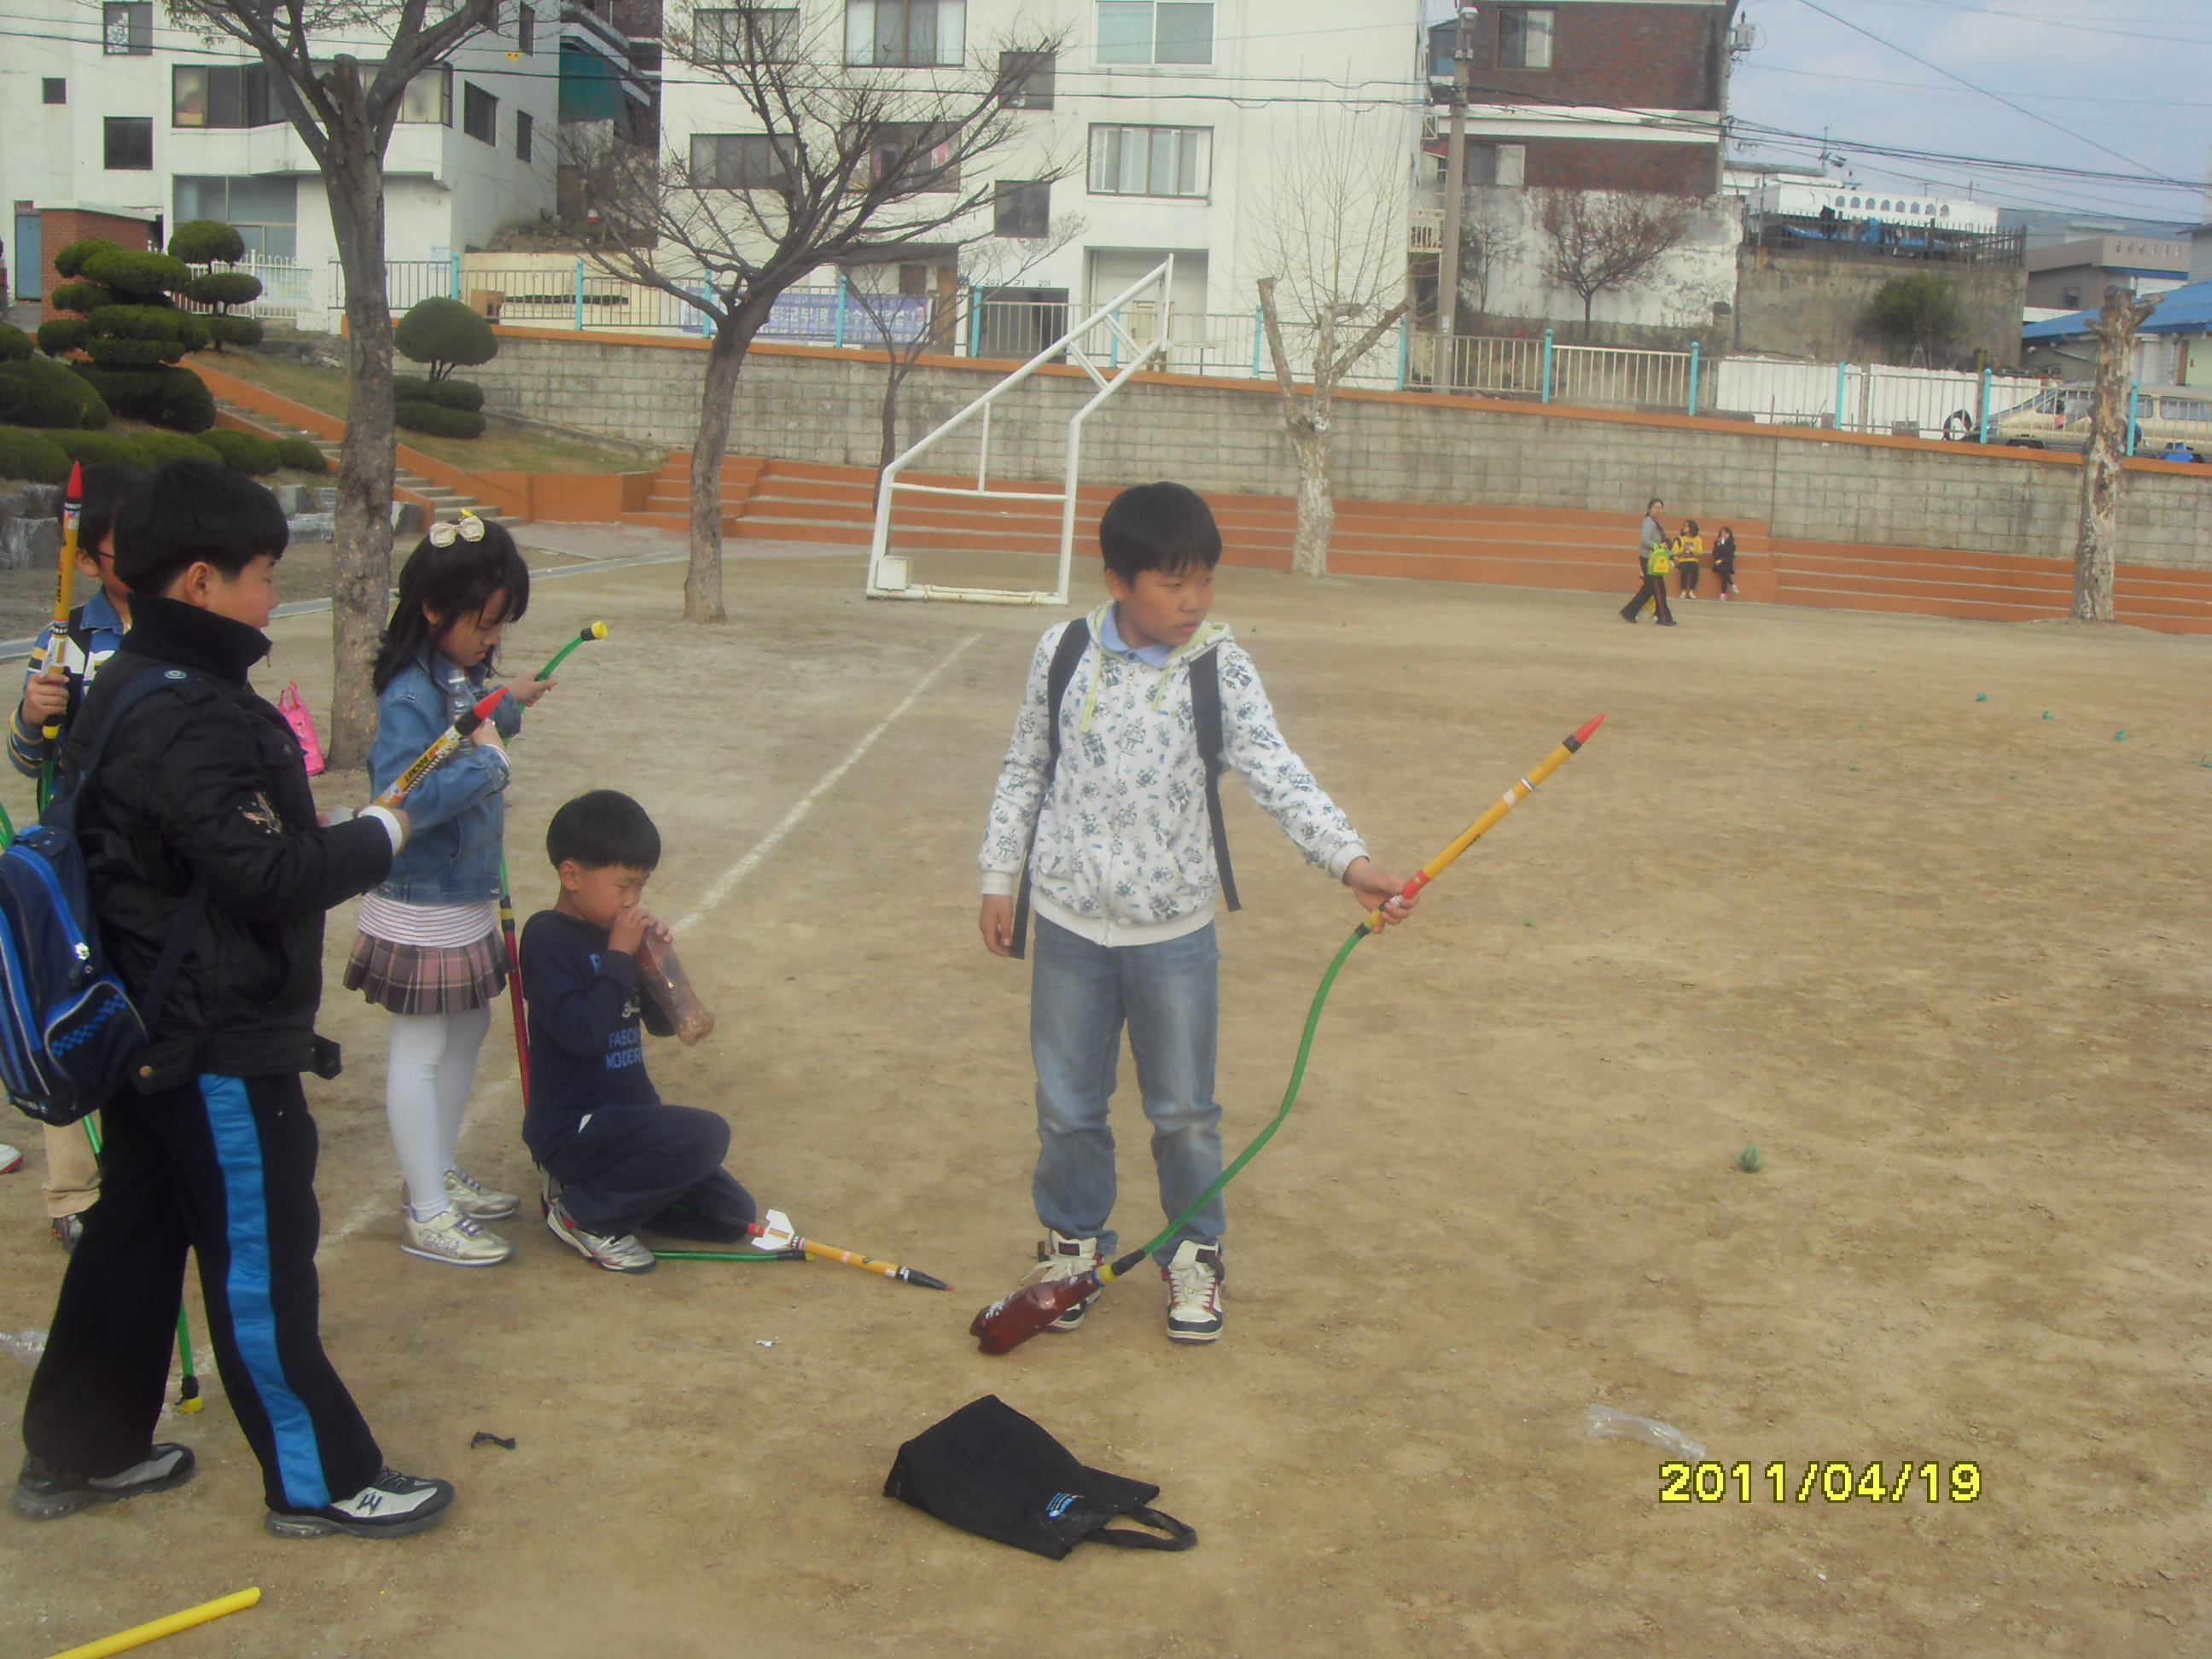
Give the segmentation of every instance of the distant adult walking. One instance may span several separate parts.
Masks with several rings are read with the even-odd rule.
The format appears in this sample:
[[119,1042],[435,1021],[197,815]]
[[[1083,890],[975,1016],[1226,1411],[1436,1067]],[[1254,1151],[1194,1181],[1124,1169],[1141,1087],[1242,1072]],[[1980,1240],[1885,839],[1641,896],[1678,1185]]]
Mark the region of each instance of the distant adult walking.
[[1620,613],[1624,621],[1632,623],[1638,621],[1643,606],[1648,602],[1655,604],[1656,622],[1662,626],[1674,626],[1667,599],[1663,571],[1656,578],[1653,574],[1654,559],[1666,548],[1668,537],[1656,515],[1664,504],[1662,498],[1651,498],[1640,527],[1638,561],[1640,586]]

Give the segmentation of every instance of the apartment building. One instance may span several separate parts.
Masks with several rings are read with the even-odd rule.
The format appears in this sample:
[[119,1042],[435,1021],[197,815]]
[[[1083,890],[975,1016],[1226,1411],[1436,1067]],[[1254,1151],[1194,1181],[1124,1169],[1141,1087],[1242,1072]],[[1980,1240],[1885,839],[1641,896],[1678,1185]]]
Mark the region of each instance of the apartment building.
[[[84,234],[154,246],[180,221],[211,216],[237,226],[254,258],[317,271],[337,254],[319,168],[272,96],[264,66],[239,50],[175,27],[152,0],[84,5],[64,0],[20,0],[11,49],[0,66],[0,179],[15,208],[8,264],[14,298],[36,301],[52,289],[52,252]],[[503,8],[500,32],[479,36],[411,86],[386,155],[387,256],[395,260],[445,260],[505,224],[553,210],[559,73],[558,22],[527,2]],[[375,59],[378,42],[367,35],[351,48],[365,63]]]

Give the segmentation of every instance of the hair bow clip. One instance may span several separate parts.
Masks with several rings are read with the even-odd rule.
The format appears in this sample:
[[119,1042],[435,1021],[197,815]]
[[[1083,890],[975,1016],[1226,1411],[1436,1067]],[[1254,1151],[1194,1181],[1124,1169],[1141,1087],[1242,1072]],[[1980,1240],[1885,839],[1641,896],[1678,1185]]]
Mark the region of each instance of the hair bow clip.
[[485,521],[464,508],[459,520],[434,522],[428,529],[427,537],[432,545],[442,549],[451,547],[457,539],[475,543],[482,541],[485,534]]

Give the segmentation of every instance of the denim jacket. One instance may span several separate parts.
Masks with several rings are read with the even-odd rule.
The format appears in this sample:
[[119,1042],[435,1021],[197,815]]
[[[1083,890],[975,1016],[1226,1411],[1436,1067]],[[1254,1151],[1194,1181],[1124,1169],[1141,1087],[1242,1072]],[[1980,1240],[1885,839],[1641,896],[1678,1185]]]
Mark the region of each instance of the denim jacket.
[[[398,902],[428,906],[471,903],[497,897],[508,769],[503,756],[487,747],[468,744],[422,781],[404,804],[411,824],[410,839],[395,859],[378,895]],[[481,665],[466,672],[428,647],[387,685],[380,698],[380,726],[368,760],[372,789],[380,792],[490,688],[489,670]],[[499,702],[491,718],[503,741],[514,738],[521,725],[520,708],[511,696]]]

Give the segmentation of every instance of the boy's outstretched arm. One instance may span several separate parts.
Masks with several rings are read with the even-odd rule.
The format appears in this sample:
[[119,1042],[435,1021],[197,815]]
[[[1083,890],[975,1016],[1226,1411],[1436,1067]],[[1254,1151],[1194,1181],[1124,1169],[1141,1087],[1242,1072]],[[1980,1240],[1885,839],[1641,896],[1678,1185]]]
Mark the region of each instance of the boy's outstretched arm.
[[1304,850],[1308,859],[1345,883],[1378,925],[1387,927],[1404,920],[1413,902],[1398,899],[1403,883],[1373,863],[1356,830],[1281,734],[1249,656],[1232,641],[1219,646],[1218,672],[1223,708],[1224,758],[1236,769],[1255,799]]
[[[535,918],[522,936],[520,949],[523,981],[534,1017],[534,1028],[561,1049],[578,1058],[594,1059],[602,1055],[629,999],[639,993],[635,956],[611,943],[593,965],[590,953],[551,927],[538,926]],[[638,942],[634,935],[629,941],[632,951]]]

